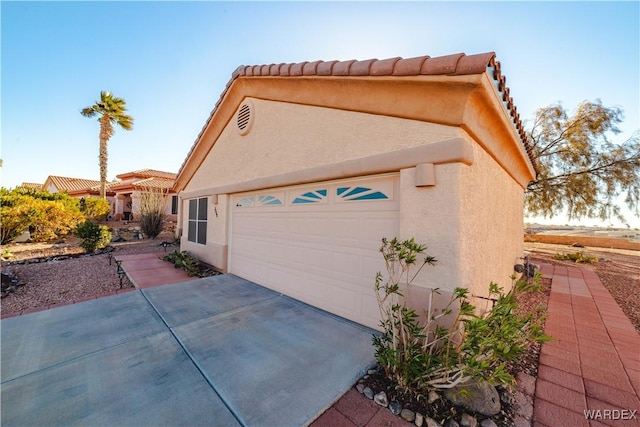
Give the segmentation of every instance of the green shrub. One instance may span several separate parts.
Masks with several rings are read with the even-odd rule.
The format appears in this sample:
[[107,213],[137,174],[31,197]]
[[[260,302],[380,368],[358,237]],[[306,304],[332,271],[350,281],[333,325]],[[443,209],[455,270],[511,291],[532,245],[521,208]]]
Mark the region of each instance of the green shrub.
[[65,193],[53,193],[22,188],[8,190],[3,187],[0,191],[0,215],[2,219],[2,244],[7,243],[29,228],[32,232],[30,237],[35,241],[50,241],[64,236],[73,231],[77,225],[83,221],[84,217],[80,211],[78,199],[73,198]]
[[583,251],[573,253],[561,254],[559,253],[555,254],[553,258],[557,260],[561,260],[572,261],[576,263],[594,263],[598,262],[598,258],[593,256],[586,255]]
[[34,199],[22,194],[2,188],[0,191],[0,212],[1,226],[0,230],[1,244],[7,244],[29,228],[37,214],[37,210]]
[[185,251],[180,252],[178,251],[174,251],[163,257],[163,260],[170,262],[174,264],[175,268],[180,268],[186,271],[189,276],[198,276],[200,272],[200,261],[196,258],[190,255]]
[[107,246],[111,242],[112,234],[107,226],[96,224],[90,221],[85,221],[76,228],[75,232],[76,236],[82,239],[80,246],[88,253],[92,253]]
[[141,192],[139,213],[140,217],[139,221],[142,232],[147,236],[153,239],[157,237],[162,231],[165,218],[164,210],[165,196],[165,192],[161,190],[148,188]]
[[380,250],[385,260],[388,278],[385,282],[380,272],[376,275],[375,288],[381,315],[382,334],[373,337],[376,359],[388,377],[392,379],[403,389],[412,390],[421,394],[433,388],[447,388],[464,383],[472,379],[505,384],[513,383],[513,378],[506,370],[507,363],[520,355],[533,341],[545,341],[550,338],[543,334],[540,320],[536,320],[532,315],[518,315],[515,299],[515,285],[511,292],[505,293],[493,282],[489,288],[490,296],[495,296],[495,304],[491,311],[482,316],[477,315],[475,308],[469,301],[467,288],[456,288],[448,302],[443,308],[434,306],[434,294],[439,294],[438,289],[432,289],[422,317],[406,305],[400,289],[409,286],[426,265],[433,265],[438,261],[427,255],[420,266],[416,269],[417,258],[426,250],[426,245],[417,244],[413,239],[403,241],[393,240],[383,239]]
[[111,206],[108,200],[102,198],[96,197],[89,197],[80,199],[80,209],[84,216],[89,220],[96,221],[100,221],[104,220],[111,210]]

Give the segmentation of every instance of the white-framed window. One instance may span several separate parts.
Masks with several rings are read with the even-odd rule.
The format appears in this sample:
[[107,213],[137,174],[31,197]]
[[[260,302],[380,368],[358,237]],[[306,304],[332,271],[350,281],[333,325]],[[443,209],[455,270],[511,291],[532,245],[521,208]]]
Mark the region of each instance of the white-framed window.
[[206,244],[207,226],[207,216],[208,200],[206,196],[202,198],[194,199],[189,200],[189,209],[188,232],[188,241],[200,244]]

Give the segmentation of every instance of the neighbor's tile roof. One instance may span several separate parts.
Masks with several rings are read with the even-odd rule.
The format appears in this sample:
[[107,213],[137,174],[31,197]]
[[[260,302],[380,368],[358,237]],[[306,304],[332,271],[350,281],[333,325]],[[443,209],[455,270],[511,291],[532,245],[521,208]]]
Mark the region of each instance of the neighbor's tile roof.
[[33,189],[37,190],[41,190],[43,185],[44,184],[36,183],[32,183],[24,182],[19,186],[22,188]]
[[60,191],[75,192],[87,190],[87,191],[96,186],[100,187],[100,181],[77,178],[66,177],[58,176],[49,176],[47,181],[51,181],[56,187]]
[[173,187],[174,181],[173,179],[166,179],[162,178],[152,177],[153,178],[148,178],[132,183],[133,187],[149,188],[153,188],[170,189]]
[[153,178],[152,177],[175,180],[177,174],[173,173],[151,169],[143,169],[135,171],[128,172],[117,175],[118,178],[135,177]]
[[[486,72],[493,78],[496,89],[502,98],[503,104],[508,113],[526,151],[529,159],[537,175],[539,170],[522,122],[506,84],[506,78],[502,75],[500,62],[495,59],[495,51],[480,54],[468,55],[461,53],[438,57],[423,56],[407,59],[399,57],[380,60],[376,59],[339,61],[322,61],[245,66],[238,67],[233,73],[215,106],[187,156],[189,158],[207,126],[233,83],[236,79],[243,76],[252,77],[270,77],[339,76],[376,76],[461,75],[480,74]],[[180,169],[180,174],[186,163],[186,159]]]

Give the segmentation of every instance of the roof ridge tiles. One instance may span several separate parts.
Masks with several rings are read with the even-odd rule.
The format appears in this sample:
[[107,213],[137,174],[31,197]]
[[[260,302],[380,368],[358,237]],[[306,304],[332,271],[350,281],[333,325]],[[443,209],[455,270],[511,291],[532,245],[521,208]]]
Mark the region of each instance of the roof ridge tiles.
[[402,58],[400,57],[390,58],[381,60],[377,60],[371,65],[370,70],[371,75],[381,76],[392,75],[394,71],[396,63]]
[[540,173],[532,152],[532,148],[522,122],[513,102],[513,98],[509,95],[510,91],[506,86],[506,78],[502,75],[500,62],[496,60],[496,53],[492,51],[478,54],[468,55],[460,53],[436,57],[424,56],[409,58],[398,57],[383,59],[354,60],[308,61],[287,64],[255,65],[242,65],[236,68],[232,74],[230,80],[221,94],[219,99],[179,170],[178,175],[182,172],[184,166],[214,114],[235,80],[240,77],[258,77],[262,76],[279,77],[336,76],[392,76],[445,75],[455,76],[487,73],[495,82],[497,91],[501,92],[502,100],[527,153],[535,172]]

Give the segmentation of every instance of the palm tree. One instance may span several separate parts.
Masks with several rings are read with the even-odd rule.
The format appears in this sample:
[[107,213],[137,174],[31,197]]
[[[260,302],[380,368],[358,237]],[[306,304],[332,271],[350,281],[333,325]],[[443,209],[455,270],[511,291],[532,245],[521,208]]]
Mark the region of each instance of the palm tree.
[[132,130],[134,118],[126,113],[126,103],[124,99],[113,96],[109,91],[100,91],[100,100],[93,105],[82,109],[81,114],[86,117],[92,117],[97,116],[100,123],[99,148],[100,182],[101,180],[100,193],[100,197],[106,198],[107,162],[108,158],[107,143],[115,131],[112,125],[116,124],[125,130]]

